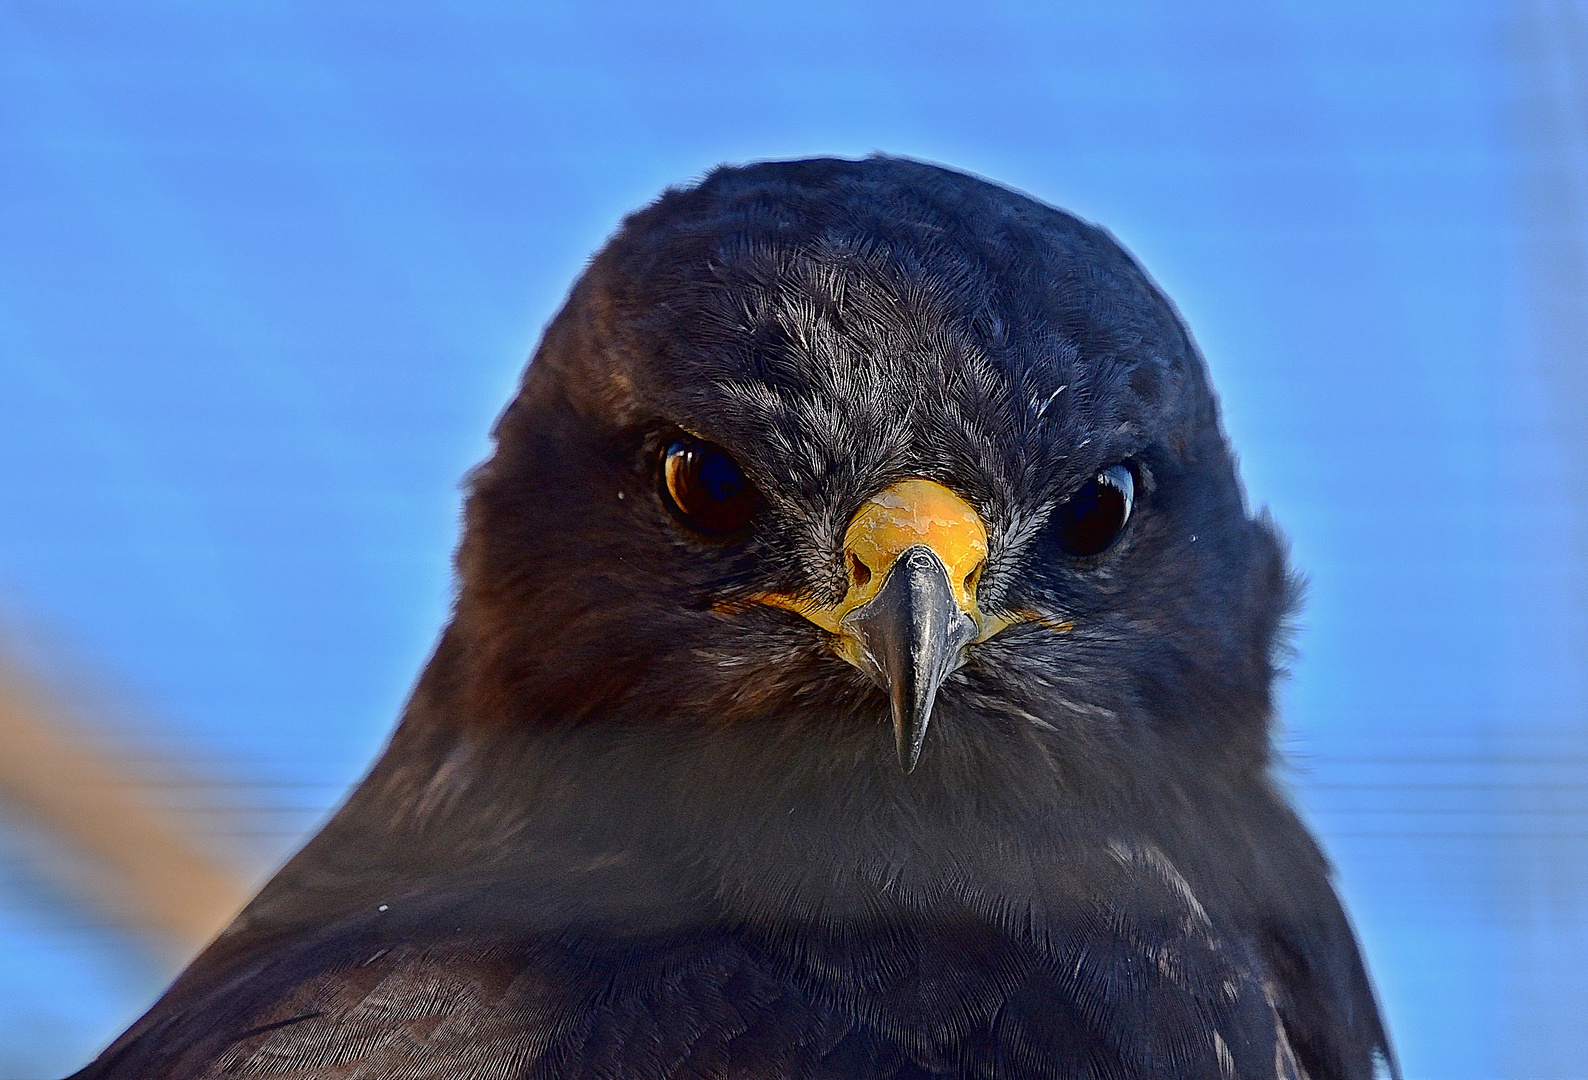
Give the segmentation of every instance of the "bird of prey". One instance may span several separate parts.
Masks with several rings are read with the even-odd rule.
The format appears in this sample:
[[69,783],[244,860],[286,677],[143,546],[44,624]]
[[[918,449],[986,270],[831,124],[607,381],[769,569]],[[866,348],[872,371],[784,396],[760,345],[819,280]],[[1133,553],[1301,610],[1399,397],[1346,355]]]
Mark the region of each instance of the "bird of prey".
[[383,756],[338,812],[144,1016],[78,1077],[509,1078],[604,1080],[978,1077],[1059,1080],[1364,1080],[1396,1069],[1366,970],[1324,857],[1278,789],[1271,735],[1276,658],[1297,590],[1275,527],[1247,509],[1202,358],[1172,304],[1104,230],[991,182],[924,163],[883,156],[724,167],[630,216],[572,289],[494,430],[494,451],[469,482],[455,610]]

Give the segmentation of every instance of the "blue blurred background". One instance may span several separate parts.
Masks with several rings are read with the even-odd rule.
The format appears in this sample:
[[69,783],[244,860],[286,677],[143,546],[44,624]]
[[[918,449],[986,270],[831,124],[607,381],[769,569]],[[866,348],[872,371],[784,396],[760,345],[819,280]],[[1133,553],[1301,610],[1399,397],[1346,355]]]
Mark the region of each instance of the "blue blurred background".
[[[62,735],[139,774],[197,847],[247,886],[293,849],[376,753],[447,611],[461,475],[487,451],[487,429],[568,284],[626,211],[723,160],[886,151],[941,161],[1013,185],[1111,228],[1177,300],[1211,363],[1253,503],[1272,507],[1312,585],[1283,712],[1289,779],[1336,861],[1410,1078],[1588,1078],[1588,227],[1588,8],[1573,2],[1301,3],[1188,0],[1010,5],[854,4],[114,3],[0,0],[0,626],[11,668],[47,692]],[[57,824],[0,797],[0,1077],[44,1077],[78,1067],[149,1004],[197,941],[151,933],[84,882],[94,871]]]

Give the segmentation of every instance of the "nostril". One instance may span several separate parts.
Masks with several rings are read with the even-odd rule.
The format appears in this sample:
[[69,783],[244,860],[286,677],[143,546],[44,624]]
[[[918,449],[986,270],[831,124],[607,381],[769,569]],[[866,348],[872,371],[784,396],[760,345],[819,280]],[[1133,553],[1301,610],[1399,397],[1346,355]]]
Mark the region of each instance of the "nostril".
[[865,587],[872,577],[871,569],[852,551],[847,553],[849,572],[855,586],[861,588]]

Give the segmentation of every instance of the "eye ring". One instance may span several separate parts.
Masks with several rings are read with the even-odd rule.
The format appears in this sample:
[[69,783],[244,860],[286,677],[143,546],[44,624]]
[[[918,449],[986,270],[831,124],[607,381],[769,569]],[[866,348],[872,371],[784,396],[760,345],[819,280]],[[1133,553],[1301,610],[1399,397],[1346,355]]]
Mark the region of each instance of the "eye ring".
[[681,434],[669,442],[661,454],[658,469],[658,482],[662,499],[674,517],[691,530],[709,536],[725,536],[739,531],[747,525],[758,503],[757,491],[732,456],[719,445]]
[[1114,546],[1129,520],[1134,505],[1136,484],[1133,470],[1127,464],[1116,464],[1099,472],[1068,499],[1056,508],[1050,520],[1058,546],[1067,554],[1078,559],[1099,556]]

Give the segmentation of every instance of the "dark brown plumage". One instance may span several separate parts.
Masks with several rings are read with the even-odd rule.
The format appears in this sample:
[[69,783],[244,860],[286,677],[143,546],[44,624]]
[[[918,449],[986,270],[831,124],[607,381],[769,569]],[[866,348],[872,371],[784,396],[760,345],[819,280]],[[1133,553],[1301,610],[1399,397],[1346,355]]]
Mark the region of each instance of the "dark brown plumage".
[[1321,854],[1273,785],[1269,734],[1276,640],[1294,592],[1273,528],[1247,513],[1201,359],[1170,304],[1107,233],[996,185],[921,163],[878,158],[771,163],[720,171],[632,216],[575,287],[496,429],[496,453],[472,478],[456,611],[384,756],[338,814],[132,1029],[79,1077],[755,1077],[1366,1078],[1394,1068],[1366,974]]

